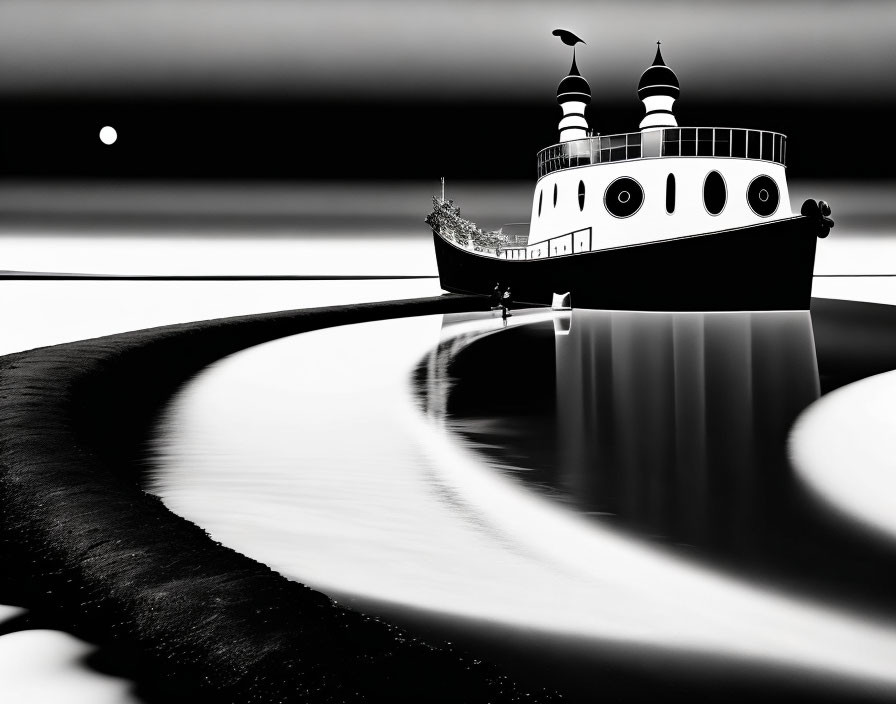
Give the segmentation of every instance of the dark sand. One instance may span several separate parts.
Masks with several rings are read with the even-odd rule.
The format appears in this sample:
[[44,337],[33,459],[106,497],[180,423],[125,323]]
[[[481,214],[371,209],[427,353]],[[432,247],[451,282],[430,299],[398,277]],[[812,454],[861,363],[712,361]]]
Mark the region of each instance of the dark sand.
[[344,306],[246,316],[162,327],[38,349],[0,358],[0,503],[3,507],[0,549],[7,578],[0,581],[5,603],[19,603],[35,610],[26,627],[51,623],[101,645],[105,654],[93,666],[129,670],[146,698],[254,702],[297,701],[548,701],[557,698],[546,691],[529,696],[494,667],[477,661],[445,644],[427,644],[392,626],[338,606],[326,596],[276,574],[266,566],[212,541],[201,528],[175,515],[140,488],[142,445],[154,414],[180,385],[208,364],[234,351],[280,337],[330,326],[398,317],[483,309],[481,297],[445,296],[438,298]]

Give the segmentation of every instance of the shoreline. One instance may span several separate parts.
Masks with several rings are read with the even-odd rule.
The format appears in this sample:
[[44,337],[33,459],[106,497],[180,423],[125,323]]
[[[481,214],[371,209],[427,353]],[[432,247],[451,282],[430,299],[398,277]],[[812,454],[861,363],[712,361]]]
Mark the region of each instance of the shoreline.
[[438,275],[291,275],[280,274],[262,275],[202,275],[120,274],[75,273],[57,272],[37,272],[0,270],[0,280],[5,280],[98,281],[357,281],[423,279],[438,279]]
[[[399,317],[481,309],[482,297],[445,296],[434,298],[351,305],[244,316],[166,326],[27,351],[0,358],[0,393],[5,399],[0,425],[0,498],[4,504],[3,535],[10,561],[33,585],[27,596],[71,626],[71,631],[106,648],[134,648],[141,659],[141,675],[161,678],[166,697],[214,696],[216,701],[360,701],[371,700],[512,701],[526,694],[493,666],[478,662],[446,644],[429,645],[385,623],[334,604],[330,598],[279,575],[266,566],[212,541],[201,528],[171,513],[161,502],[140,490],[140,449],[155,413],[180,385],[208,364],[237,350],[284,336],[332,326]],[[555,699],[545,692],[529,701]]]

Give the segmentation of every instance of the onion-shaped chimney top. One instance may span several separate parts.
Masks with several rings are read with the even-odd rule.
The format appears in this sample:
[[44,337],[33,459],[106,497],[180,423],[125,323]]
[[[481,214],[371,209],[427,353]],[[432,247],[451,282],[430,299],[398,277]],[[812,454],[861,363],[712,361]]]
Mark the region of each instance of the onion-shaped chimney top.
[[680,93],[679,81],[674,71],[665,64],[661,52],[660,44],[658,40],[656,54],[652,65],[642,73],[638,86],[638,95],[640,99],[655,96],[665,96],[677,99]]
[[561,105],[566,102],[573,101],[583,102],[587,104],[591,102],[591,92],[590,87],[586,79],[582,77],[577,67],[574,48],[574,53],[571,67],[567,76],[561,80],[557,90],[557,100]]

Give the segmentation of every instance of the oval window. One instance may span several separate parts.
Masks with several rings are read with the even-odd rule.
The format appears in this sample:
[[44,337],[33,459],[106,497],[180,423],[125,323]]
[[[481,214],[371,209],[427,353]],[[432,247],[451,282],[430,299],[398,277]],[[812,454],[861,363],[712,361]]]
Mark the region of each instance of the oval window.
[[556,183],[554,184],[553,195],[553,205],[556,207],[558,196],[558,187]]
[[539,194],[538,206],[538,210],[537,212],[539,217],[541,215],[543,198],[543,192],[542,190]]
[[583,181],[580,181],[578,187],[578,200],[580,211],[584,210],[585,198],[585,185]]
[[644,202],[644,191],[638,182],[628,177],[620,177],[611,182],[605,191],[604,200],[605,207],[611,215],[620,218],[628,217],[636,213]]
[[711,215],[718,215],[724,209],[727,199],[727,190],[724,179],[718,171],[711,171],[707,176],[704,182],[703,193],[704,206]]
[[764,217],[772,215],[777,209],[779,202],[780,196],[778,187],[775,181],[770,177],[765,175],[761,175],[752,180],[748,187],[747,196],[749,207],[758,215]]
[[670,173],[667,177],[666,188],[666,210],[668,214],[672,214],[675,210],[676,188],[676,183],[674,175]]

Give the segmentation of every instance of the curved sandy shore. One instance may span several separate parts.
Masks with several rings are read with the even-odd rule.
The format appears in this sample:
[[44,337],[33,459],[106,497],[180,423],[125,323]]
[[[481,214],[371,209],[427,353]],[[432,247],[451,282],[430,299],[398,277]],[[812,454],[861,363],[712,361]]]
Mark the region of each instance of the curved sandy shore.
[[151,417],[178,386],[206,364],[237,350],[272,339],[319,328],[396,317],[482,309],[482,299],[475,297],[444,297],[252,315],[150,329],[29,351],[0,358],[0,501],[4,507],[3,528],[17,570],[24,571],[40,591],[40,607],[53,609],[80,635],[111,646],[137,647],[145,658],[148,675],[170,679],[170,692],[189,698],[211,694],[219,701],[515,701],[522,693],[500,673],[445,646],[431,647],[392,627],[335,605],[324,595],[282,577],[265,566],[212,541],[202,529],[168,511],[159,500],[140,490],[139,449]]

